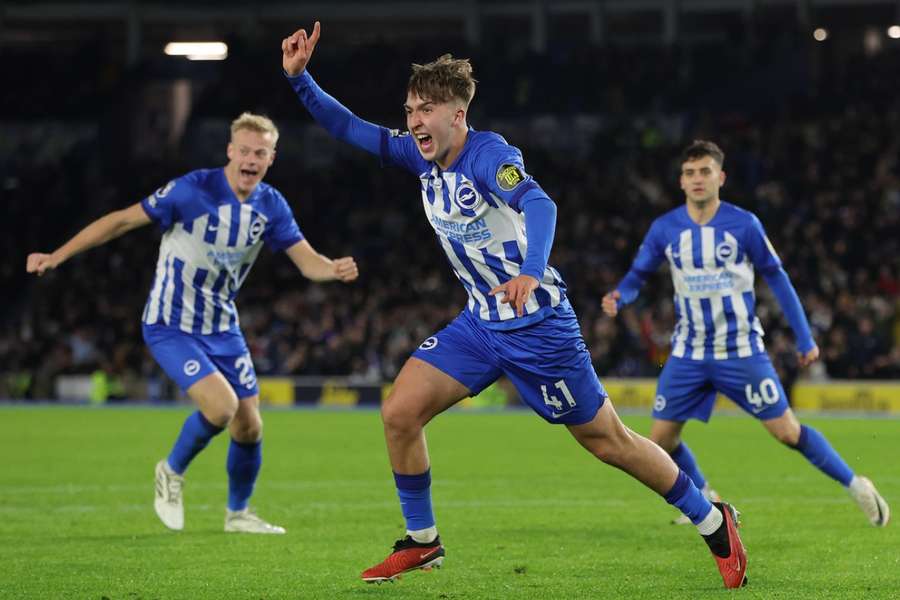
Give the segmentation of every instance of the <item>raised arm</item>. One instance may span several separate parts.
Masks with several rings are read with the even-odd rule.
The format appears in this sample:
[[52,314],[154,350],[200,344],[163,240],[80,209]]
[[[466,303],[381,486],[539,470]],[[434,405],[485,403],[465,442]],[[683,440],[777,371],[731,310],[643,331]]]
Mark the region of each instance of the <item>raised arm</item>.
[[54,269],[73,256],[93,247],[101,245],[133,229],[150,223],[152,221],[139,202],[130,207],[109,213],[88,225],[68,241],[50,254],[34,253],[28,255],[26,265],[26,272],[41,275],[48,270]]
[[322,90],[309,74],[306,68],[320,36],[321,28],[320,23],[316,21],[311,35],[307,36],[306,30],[300,29],[282,41],[283,60],[282,64],[285,75],[301,101],[316,121],[326,129],[335,138],[352,144],[371,153],[381,156],[383,139],[387,134],[388,130],[359,118],[334,98]]
[[305,239],[284,250],[286,253],[306,278],[316,281],[338,280],[345,283],[355,280],[358,276],[358,269],[354,259],[350,257],[331,259],[315,251]]

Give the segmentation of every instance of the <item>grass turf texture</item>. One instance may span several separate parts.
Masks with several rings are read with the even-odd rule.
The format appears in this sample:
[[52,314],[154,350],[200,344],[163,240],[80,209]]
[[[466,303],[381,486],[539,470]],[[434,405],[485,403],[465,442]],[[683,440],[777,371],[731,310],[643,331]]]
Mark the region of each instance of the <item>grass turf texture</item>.
[[[715,488],[743,512],[743,538],[750,554],[749,587],[733,592],[724,590],[710,554],[692,527],[669,525],[676,512],[626,475],[593,459],[560,427],[549,426],[528,412],[477,414],[450,412],[437,418],[427,429],[433,465],[435,511],[448,556],[442,571],[408,573],[397,584],[367,585],[358,580],[361,570],[383,559],[404,529],[376,412],[266,412],[264,464],[252,503],[261,516],[288,529],[286,536],[254,536],[222,533],[227,486],[224,466],[227,442],[221,435],[194,461],[187,473],[185,532],[167,531],[152,510],[154,463],[168,452],[187,409],[0,407],[0,598],[170,599],[237,598],[461,599],[466,598],[720,598],[734,594],[746,598],[897,598],[900,593],[900,528],[896,522],[884,530],[871,527],[843,489],[807,465],[802,456],[777,444],[750,418],[718,416],[708,426],[692,423],[686,436]],[[804,420],[820,429],[858,472],[871,476],[895,510],[900,509],[900,421],[827,419]],[[626,423],[641,433],[650,429],[647,417],[625,417]]]

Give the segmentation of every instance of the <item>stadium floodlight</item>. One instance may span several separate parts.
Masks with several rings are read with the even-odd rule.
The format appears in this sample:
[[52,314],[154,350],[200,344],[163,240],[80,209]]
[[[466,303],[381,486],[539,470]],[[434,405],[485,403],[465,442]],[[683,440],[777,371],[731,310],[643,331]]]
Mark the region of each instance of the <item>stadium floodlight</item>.
[[164,49],[164,54],[172,56],[184,56],[190,60],[223,60],[227,57],[228,51],[228,46],[223,42],[168,42]]
[[900,25],[893,25],[888,28],[887,33],[888,37],[895,39],[900,39]]
[[818,28],[814,30],[813,35],[814,39],[819,42],[823,42],[829,37],[829,33],[827,29],[823,28]]

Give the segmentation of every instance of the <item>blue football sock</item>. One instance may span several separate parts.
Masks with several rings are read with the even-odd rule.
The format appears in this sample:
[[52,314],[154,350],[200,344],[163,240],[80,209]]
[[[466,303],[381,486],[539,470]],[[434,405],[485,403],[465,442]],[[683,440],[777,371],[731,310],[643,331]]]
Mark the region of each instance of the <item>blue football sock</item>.
[[669,454],[679,468],[686,473],[697,488],[701,490],[705,487],[706,483],[705,478],[700,469],[690,448],[683,442],[682,442]]
[[694,525],[699,524],[709,513],[712,508],[711,504],[694,484],[684,471],[679,471],[678,476],[673,486],[664,496],[665,500],[670,504],[675,506],[685,515],[689,518]]
[[261,441],[250,443],[240,443],[232,439],[229,448],[227,459],[227,469],[229,480],[228,508],[233,511],[243,510],[247,507],[249,499],[252,494],[261,465]]
[[845,487],[849,485],[854,476],[853,472],[843,459],[832,447],[825,437],[815,429],[801,424],[801,432],[797,445],[792,447],[803,454],[811,464],[830,477],[841,483]]
[[168,457],[168,463],[172,470],[179,474],[183,474],[194,457],[205,448],[211,439],[220,433],[223,429],[212,424],[198,411],[190,415],[185,421],[178,438]]
[[423,473],[415,475],[406,475],[394,473],[394,478],[401,504],[402,512],[406,522],[407,531],[416,531],[435,526],[435,520],[432,509],[430,489],[431,481],[430,468]]

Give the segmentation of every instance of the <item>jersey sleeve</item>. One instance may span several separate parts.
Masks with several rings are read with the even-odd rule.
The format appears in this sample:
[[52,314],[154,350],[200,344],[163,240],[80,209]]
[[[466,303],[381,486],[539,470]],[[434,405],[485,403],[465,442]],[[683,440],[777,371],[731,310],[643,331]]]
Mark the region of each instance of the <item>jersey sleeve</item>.
[[640,246],[629,271],[617,287],[621,295],[618,303],[620,307],[634,301],[637,297],[641,288],[649,276],[656,271],[665,258],[664,248],[665,246],[662,234],[662,227],[659,220],[655,220],[651,226]]
[[391,130],[381,127],[381,140],[380,155],[383,163],[401,167],[417,175],[428,169],[427,163],[421,156],[411,134],[407,131],[403,132],[395,129]]
[[524,163],[521,152],[513,146],[497,143],[482,148],[477,165],[475,173],[478,185],[500,199],[509,206],[518,212],[522,212],[522,203],[531,197],[548,197],[533,178],[525,170]]
[[304,70],[300,75],[286,77],[300,100],[316,121],[338,140],[344,141],[373,154],[379,155],[383,163],[391,164],[405,168],[417,174],[423,170],[424,160],[418,152],[410,135],[374,124],[358,117],[333,97],[320,88],[308,71]]
[[195,194],[200,193],[195,186],[196,178],[192,172],[176,179],[171,180],[141,201],[142,206],[147,215],[165,232],[176,222],[182,219],[187,204]]
[[763,273],[775,271],[782,267],[782,263],[772,244],[768,238],[760,221],[755,215],[751,215],[751,221],[745,232],[745,238],[744,242],[747,254],[755,267]]
[[655,220],[651,225],[640,246],[632,265],[632,269],[640,273],[645,277],[655,272],[659,267],[665,258],[665,244],[662,229],[659,220]]
[[270,221],[263,235],[263,240],[270,249],[277,252],[284,250],[303,240],[304,236],[285,198],[279,193],[275,191],[274,196],[275,201]]

